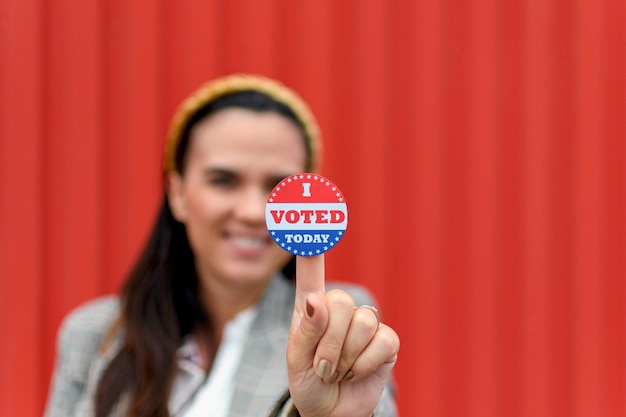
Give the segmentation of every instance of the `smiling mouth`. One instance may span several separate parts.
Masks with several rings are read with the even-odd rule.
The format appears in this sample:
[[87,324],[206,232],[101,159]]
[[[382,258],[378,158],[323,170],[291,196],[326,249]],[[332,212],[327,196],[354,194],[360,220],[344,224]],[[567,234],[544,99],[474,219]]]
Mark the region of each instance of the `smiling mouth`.
[[231,241],[238,247],[244,250],[251,251],[259,250],[265,248],[267,244],[267,239],[265,238],[250,237],[244,236],[231,236]]

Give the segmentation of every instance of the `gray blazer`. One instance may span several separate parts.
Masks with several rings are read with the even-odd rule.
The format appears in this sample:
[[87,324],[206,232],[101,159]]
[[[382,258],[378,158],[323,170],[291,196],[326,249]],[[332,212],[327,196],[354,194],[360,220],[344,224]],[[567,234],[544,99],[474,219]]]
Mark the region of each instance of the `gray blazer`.
[[[119,312],[120,307],[118,297],[110,296],[91,301],[71,312],[62,323],[58,334],[57,361],[51,384],[45,417],[90,417],[94,415],[94,394],[102,373],[121,345],[121,337],[115,339],[110,349],[103,353],[99,350],[104,337]],[[271,282],[258,305],[258,313],[246,341],[240,365],[235,377],[235,387],[229,417],[265,416],[288,387],[287,373],[285,356],[295,292],[295,286],[284,278],[276,277]],[[169,401],[170,413],[175,417],[193,397],[206,377],[180,365]],[[387,387],[375,412],[376,417],[394,417],[397,413],[391,389]],[[372,297],[361,287],[353,285],[341,285],[354,297],[356,305],[372,304]],[[124,416],[125,404],[122,400],[112,413],[116,416]]]

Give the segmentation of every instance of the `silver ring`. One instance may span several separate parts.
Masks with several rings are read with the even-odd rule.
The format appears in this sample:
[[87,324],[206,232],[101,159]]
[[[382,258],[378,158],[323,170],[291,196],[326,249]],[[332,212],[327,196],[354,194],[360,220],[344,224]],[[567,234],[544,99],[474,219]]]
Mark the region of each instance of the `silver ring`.
[[357,307],[355,307],[355,309],[360,308],[366,308],[372,311],[375,315],[379,324],[380,324],[381,320],[380,319],[380,315],[378,310],[376,307],[369,305],[361,305]]

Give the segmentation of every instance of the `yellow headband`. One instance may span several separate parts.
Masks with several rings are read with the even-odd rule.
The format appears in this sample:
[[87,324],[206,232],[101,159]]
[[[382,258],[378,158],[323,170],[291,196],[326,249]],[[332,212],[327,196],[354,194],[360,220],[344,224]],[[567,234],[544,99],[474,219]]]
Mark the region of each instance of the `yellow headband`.
[[266,95],[272,99],[288,107],[295,115],[304,128],[310,158],[307,169],[313,172],[320,168],[321,158],[321,141],[319,129],[315,119],[308,106],[300,96],[289,88],[275,80],[255,75],[235,74],[207,82],[182,102],[171,121],[164,152],[164,170],[166,174],[179,170],[181,168],[176,166],[176,156],[182,133],[190,120],[196,112],[218,98],[242,91],[255,91]]

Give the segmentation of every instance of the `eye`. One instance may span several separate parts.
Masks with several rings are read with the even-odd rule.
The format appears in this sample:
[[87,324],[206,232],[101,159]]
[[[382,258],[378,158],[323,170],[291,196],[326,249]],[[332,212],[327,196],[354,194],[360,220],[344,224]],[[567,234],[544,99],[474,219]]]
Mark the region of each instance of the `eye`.
[[221,170],[211,171],[212,172],[207,173],[206,178],[207,183],[212,186],[223,188],[232,188],[236,186],[238,182],[238,177],[234,173],[227,171]]
[[219,177],[218,178],[214,178],[209,182],[213,185],[224,186],[231,186],[235,184],[234,178],[230,177]]

